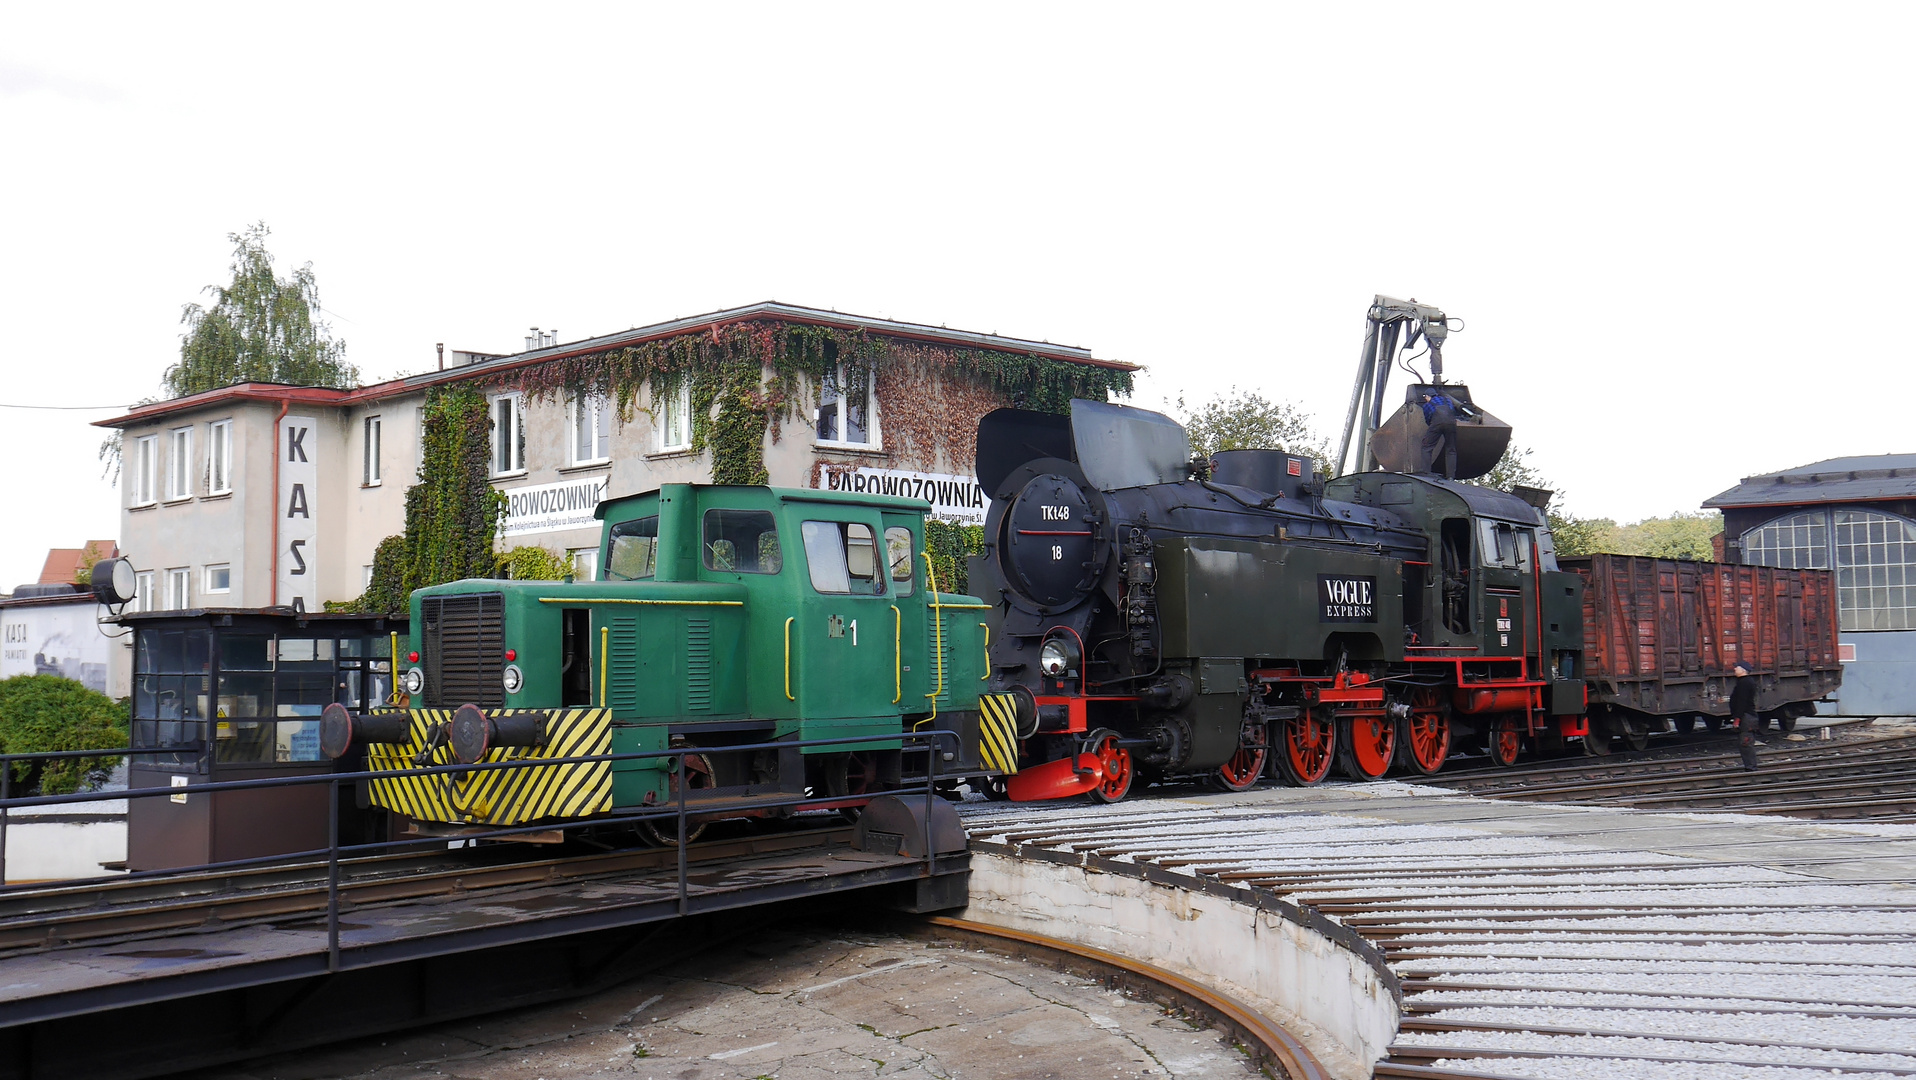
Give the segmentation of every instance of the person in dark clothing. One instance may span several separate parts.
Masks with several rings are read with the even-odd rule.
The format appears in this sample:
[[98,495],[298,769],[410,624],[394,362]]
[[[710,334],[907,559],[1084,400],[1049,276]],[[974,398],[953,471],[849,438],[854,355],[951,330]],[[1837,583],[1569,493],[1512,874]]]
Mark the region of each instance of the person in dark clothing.
[[[1425,471],[1438,472],[1446,478],[1454,479],[1456,472],[1457,438],[1457,404],[1439,389],[1422,395],[1421,408],[1427,425],[1421,445],[1425,463]],[[1437,467],[1441,459],[1442,467]]]
[[1759,727],[1759,720],[1756,711],[1756,681],[1745,664],[1739,663],[1732,668],[1736,677],[1729,699],[1730,716],[1737,722],[1739,733],[1739,746],[1744,769],[1751,772],[1757,769],[1756,737]]

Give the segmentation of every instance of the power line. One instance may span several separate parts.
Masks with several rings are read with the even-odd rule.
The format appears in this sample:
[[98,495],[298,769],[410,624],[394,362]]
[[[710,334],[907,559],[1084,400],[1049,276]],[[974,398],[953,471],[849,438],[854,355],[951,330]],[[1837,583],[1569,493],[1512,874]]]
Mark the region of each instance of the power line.
[[0,408],[32,410],[61,411],[115,411],[128,408],[124,405],[102,406],[61,406],[0,403]]

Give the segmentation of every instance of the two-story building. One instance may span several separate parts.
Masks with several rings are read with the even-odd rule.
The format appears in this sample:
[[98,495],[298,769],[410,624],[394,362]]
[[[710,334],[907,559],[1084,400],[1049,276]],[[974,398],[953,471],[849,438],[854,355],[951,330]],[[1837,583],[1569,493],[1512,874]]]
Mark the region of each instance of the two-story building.
[[767,302],[564,344],[545,340],[512,355],[457,353],[435,370],[351,390],[243,384],[146,405],[100,424],[122,432],[123,550],[137,568],[141,609],[305,607],[357,598],[368,584],[376,545],[404,529],[407,489],[416,482],[423,455],[423,406],[434,389],[464,385],[487,395],[490,481],[507,502],[498,546],[535,545],[570,556],[579,577],[596,577],[597,501],[675,482],[712,482],[726,452],[756,449],[765,481],[780,486],[876,489],[924,497],[947,519],[981,523],[987,499],[972,474],[976,422],[987,411],[1009,405],[1058,408],[1070,397],[1128,393],[1133,365],[1095,358],[1085,349]]

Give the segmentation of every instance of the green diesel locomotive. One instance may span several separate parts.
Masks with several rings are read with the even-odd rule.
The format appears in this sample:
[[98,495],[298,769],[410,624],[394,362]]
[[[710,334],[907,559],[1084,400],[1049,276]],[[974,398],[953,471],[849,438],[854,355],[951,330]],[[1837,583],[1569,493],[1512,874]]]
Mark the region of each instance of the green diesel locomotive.
[[[926,502],[867,494],[744,486],[668,485],[601,504],[600,581],[568,582],[471,579],[419,590],[411,598],[412,632],[398,665],[406,708],[360,715],[332,709],[322,727],[322,746],[335,759],[363,750],[368,769],[587,757],[694,748],[681,769],[670,756],[381,779],[369,783],[371,802],[410,819],[416,832],[516,826],[674,805],[683,782],[687,804],[707,817],[782,814],[796,797],[811,795],[829,805],[854,806],[863,792],[897,787],[907,763],[900,732],[949,730],[959,737],[915,758],[946,777],[1017,769],[1009,701],[980,701],[988,673],[986,607],[976,598],[939,592],[925,544]],[[723,748],[778,743],[792,747],[726,752]],[[809,740],[872,739],[809,747]],[[651,833],[676,835],[669,820]]]

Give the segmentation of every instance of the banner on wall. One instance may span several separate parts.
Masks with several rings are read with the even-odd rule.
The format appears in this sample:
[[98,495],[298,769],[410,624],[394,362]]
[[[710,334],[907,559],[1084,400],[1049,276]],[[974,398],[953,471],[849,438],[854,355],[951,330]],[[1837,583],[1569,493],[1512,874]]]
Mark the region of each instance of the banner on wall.
[[866,467],[855,467],[846,469],[823,469],[816,485],[819,489],[887,495],[924,500],[931,504],[933,517],[963,524],[983,525],[990,501],[975,477]]
[[606,495],[607,477],[601,476],[554,483],[501,489],[507,500],[507,514],[500,534],[505,537],[581,528],[597,528],[598,523],[594,515],[598,504]]
[[290,606],[299,600],[307,611],[319,611],[317,553],[317,449],[316,422],[313,418],[288,415],[281,419],[278,432],[279,484],[277,512],[279,517],[275,604]]

